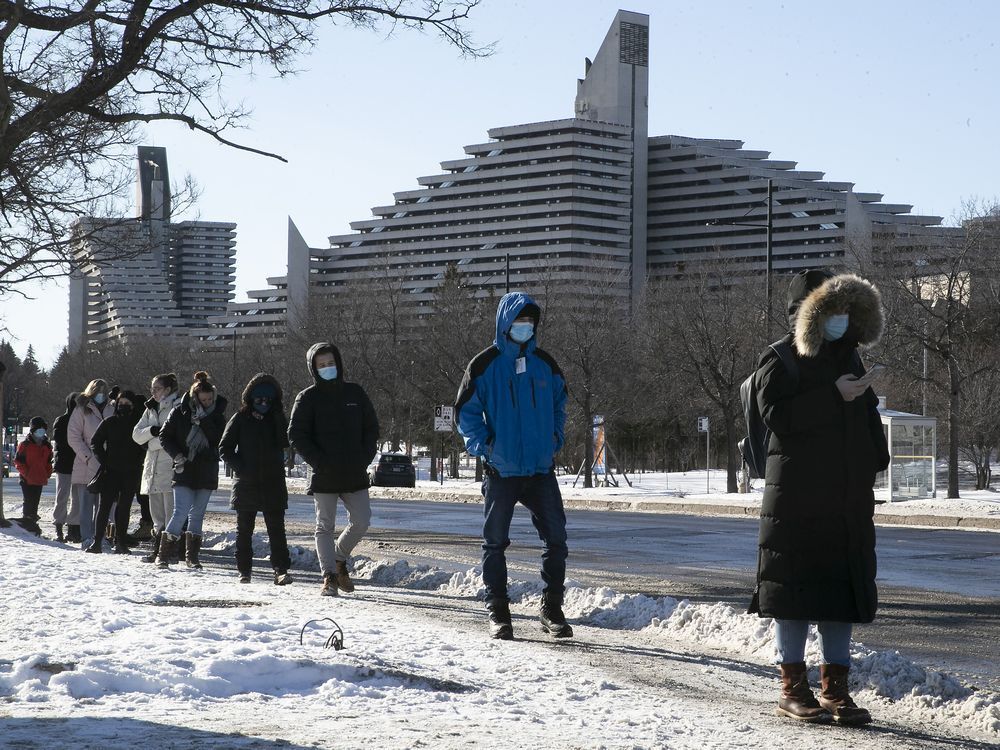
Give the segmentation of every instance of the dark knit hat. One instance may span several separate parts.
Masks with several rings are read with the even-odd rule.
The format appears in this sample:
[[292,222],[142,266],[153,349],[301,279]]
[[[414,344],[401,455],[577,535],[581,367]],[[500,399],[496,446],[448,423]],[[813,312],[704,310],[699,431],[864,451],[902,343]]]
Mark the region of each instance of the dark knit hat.
[[47,430],[48,426],[46,420],[40,416],[36,416],[31,418],[29,426],[29,430],[33,431],[40,428]]

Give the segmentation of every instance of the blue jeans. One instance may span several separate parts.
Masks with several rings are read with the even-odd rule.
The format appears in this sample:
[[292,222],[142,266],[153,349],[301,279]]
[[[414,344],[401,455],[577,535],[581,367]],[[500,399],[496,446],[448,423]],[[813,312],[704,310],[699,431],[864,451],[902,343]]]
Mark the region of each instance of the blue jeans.
[[561,596],[564,591],[566,560],[568,555],[565,514],[562,499],[554,472],[524,477],[504,477],[487,475],[484,479],[482,491],[485,499],[485,521],[483,531],[483,576],[486,592],[486,601],[507,600],[507,568],[504,552],[510,543],[509,532],[515,506],[520,501],[531,513],[531,519],[545,548],[542,558],[543,591]]
[[[850,645],[853,623],[828,621],[817,623],[821,651],[824,663],[850,666]],[[803,662],[809,625],[807,620],[796,620],[776,619],[776,636],[779,655],[779,663],[794,663]]]
[[98,508],[98,496],[88,491],[86,484],[72,484],[72,492],[75,497],[75,504],[79,509],[80,536],[82,541],[81,547],[85,549],[91,545],[95,539],[95,518]]
[[203,520],[212,491],[211,489],[194,489],[182,486],[173,486],[174,504],[173,513],[166,527],[166,532],[175,537],[181,534],[186,518],[188,522],[187,530],[191,535],[201,536]]

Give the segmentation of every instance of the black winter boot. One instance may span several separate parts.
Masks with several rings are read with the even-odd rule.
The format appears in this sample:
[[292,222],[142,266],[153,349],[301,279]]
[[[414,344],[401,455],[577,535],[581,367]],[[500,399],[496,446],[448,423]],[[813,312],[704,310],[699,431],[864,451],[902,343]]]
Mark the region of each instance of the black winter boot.
[[172,560],[175,556],[175,551],[180,537],[173,536],[164,530],[161,535],[158,553],[156,559],[157,566],[161,568],[167,568]]
[[65,541],[68,543],[81,543],[82,541],[80,529],[80,525],[76,524],[67,524],[67,531]]
[[189,532],[186,535],[186,551],[185,556],[187,567],[193,569],[203,569],[199,559],[199,555],[201,547],[202,536],[193,534]]
[[489,614],[489,630],[491,638],[501,640],[514,640],[509,603],[506,599],[495,599],[487,602],[486,606]]
[[540,619],[543,631],[548,633],[557,638],[573,637],[572,627],[567,623],[562,610],[562,595],[551,592],[543,593],[540,610]]
[[161,532],[154,532],[151,542],[151,546],[148,554],[140,558],[141,562],[148,563],[152,563],[156,561],[157,554],[160,544]]
[[57,541],[62,542],[67,541],[64,535],[63,531],[64,525],[56,523],[55,526],[57,538]]

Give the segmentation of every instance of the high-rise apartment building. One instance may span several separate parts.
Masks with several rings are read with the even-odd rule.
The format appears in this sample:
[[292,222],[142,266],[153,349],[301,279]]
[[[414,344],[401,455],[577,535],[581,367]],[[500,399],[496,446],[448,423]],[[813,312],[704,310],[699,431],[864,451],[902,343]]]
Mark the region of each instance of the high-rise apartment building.
[[148,336],[189,338],[193,329],[206,326],[208,317],[224,313],[235,292],[235,223],[198,221],[170,222],[171,201],[165,148],[143,146],[138,148],[136,219],[81,219],[74,226],[76,270],[70,277],[69,351],[75,351],[112,342],[125,343]]
[[617,285],[622,296],[636,300],[647,282],[682,278],[703,262],[729,261],[740,276],[762,275],[767,270],[767,200],[771,188],[771,262],[776,275],[818,266],[850,266],[889,236],[910,244],[953,242],[963,230],[940,227],[940,217],[911,215],[910,206],[882,203],[880,194],[855,192],[853,183],[825,181],[823,172],[799,170],[795,162],[774,158],[766,151],[744,149],[742,141],[648,134],[649,18],[642,14],[619,11],[594,60],[586,60],[572,118],[490,129],[488,142],[465,146],[465,157],[441,163],[441,173],[418,178],[419,188],[395,193],[393,203],[372,208],[373,218],[351,222],[352,232],[329,237],[329,248],[307,248],[301,238],[289,244],[289,271],[273,289],[253,292],[254,301],[232,305],[226,316],[213,319],[215,339],[265,332],[276,335],[274,308],[282,306],[290,286],[309,291],[298,298],[314,305],[353,282],[388,272],[399,280],[409,304],[428,312],[449,265],[455,263],[468,283],[503,292],[509,263],[511,287],[532,291],[556,281],[571,283],[582,293],[595,283]]

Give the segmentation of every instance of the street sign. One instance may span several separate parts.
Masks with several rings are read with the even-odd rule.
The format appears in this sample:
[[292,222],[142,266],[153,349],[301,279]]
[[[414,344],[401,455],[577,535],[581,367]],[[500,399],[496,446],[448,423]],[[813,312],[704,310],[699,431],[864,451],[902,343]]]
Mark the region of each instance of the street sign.
[[454,421],[454,407],[445,405],[434,406],[434,430],[438,432],[452,432]]
[[697,417],[697,429],[699,433],[707,433],[709,430],[709,419],[707,416]]

